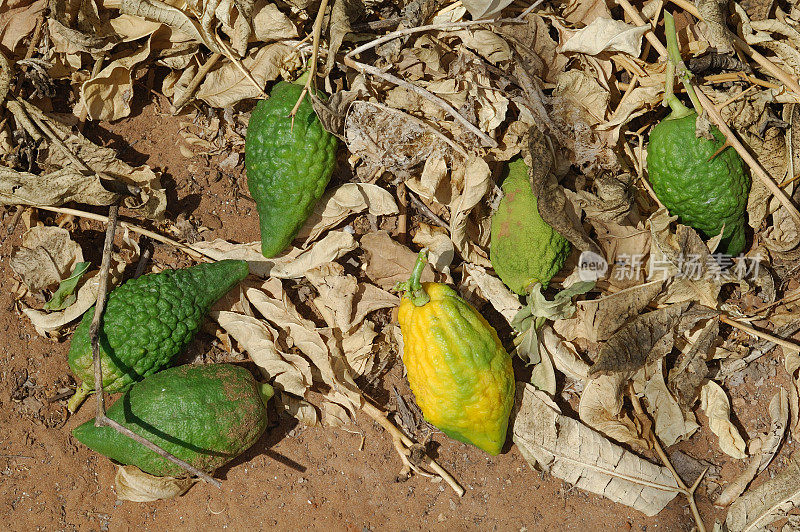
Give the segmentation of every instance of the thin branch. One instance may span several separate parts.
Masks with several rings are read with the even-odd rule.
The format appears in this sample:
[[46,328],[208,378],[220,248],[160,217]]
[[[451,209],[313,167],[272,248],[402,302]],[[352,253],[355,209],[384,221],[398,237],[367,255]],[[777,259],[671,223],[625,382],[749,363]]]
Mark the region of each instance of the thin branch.
[[222,56],[220,52],[215,52],[201,66],[196,74],[189,83],[180,97],[174,100],[173,105],[175,108],[175,112],[177,112],[186,105],[213,66],[215,65]]
[[[415,443],[401,432],[388,418],[385,412],[375,406],[365,398],[361,407],[361,410],[377,422],[391,435],[394,445],[404,464],[404,468],[408,468],[419,471],[408,459],[411,448]],[[458,482],[434,460],[426,455],[428,459],[427,466],[441,477],[457,494],[460,497],[464,495],[464,488],[460,486]]]
[[[735,45],[748,55],[769,73],[784,84],[791,91],[800,97],[800,85],[796,79],[767,58],[754,49],[745,41],[740,37],[734,33],[728,30],[727,33],[733,40]],[[697,9],[692,3],[685,0],[668,0],[672,3],[680,7],[701,21],[704,21]]]
[[726,138],[728,142],[739,154],[750,169],[787,209],[789,213],[797,224],[800,225],[800,213],[784,190],[779,187],[772,178],[737,138],[725,122],[719,112],[711,101],[704,93],[700,87],[695,87],[698,99],[709,116]]
[[416,196],[410,189],[406,188],[408,197],[418,211],[439,226],[449,230],[449,225],[432,211],[429,207],[420,200]]
[[748,333],[759,338],[767,340],[781,346],[785,349],[795,352],[800,353],[800,345],[794,343],[787,340],[765,332],[760,331],[754,328],[737,321],[723,314],[720,314],[719,318],[721,322]]
[[494,148],[498,146],[497,142],[470,122],[454,109],[451,105],[441,98],[426,90],[391,74],[384,72],[378,68],[373,66],[358,62],[349,57],[345,57],[345,64],[350,67],[364,73],[379,77],[385,80],[407,89],[432,102],[444,110],[449,114],[466,129],[474,134],[482,141],[484,145]]
[[307,78],[303,89],[295,105],[289,115],[293,119],[297,112],[302,102],[312,85],[316,85],[316,74],[319,50],[322,25],[326,9],[328,4],[328,0],[322,0],[313,26],[312,55]]
[[[662,447],[656,435],[651,430],[647,430],[656,452],[663,463],[671,473],[681,490],[688,500],[691,511],[699,532],[706,532],[706,530],[695,501],[694,496],[695,492],[708,469],[701,473],[693,484],[691,488],[687,486],[674,468]],[[635,412],[640,416],[649,417],[642,406],[639,398],[631,387],[629,393]]]
[[[126,221],[118,221],[119,225],[135,233],[146,236],[156,241],[173,246],[188,254],[195,259],[204,257],[216,261],[214,257],[200,250],[195,249],[188,245],[143,228]],[[34,205],[35,208],[52,212],[66,214],[107,223],[108,217],[101,215],[75,209],[59,207]]]
[[114,420],[110,419],[106,415],[99,341],[99,333],[100,323],[106,300],[108,279],[114,236],[116,228],[119,205],[114,203],[109,209],[109,213],[99,277],[98,294],[93,319],[90,325],[90,338],[92,349],[94,372],[95,388],[97,399],[97,408],[95,418],[95,427],[108,426],[150,449],[167,460],[174,463],[192,474],[221,489],[221,483],[206,473],[183,461]]

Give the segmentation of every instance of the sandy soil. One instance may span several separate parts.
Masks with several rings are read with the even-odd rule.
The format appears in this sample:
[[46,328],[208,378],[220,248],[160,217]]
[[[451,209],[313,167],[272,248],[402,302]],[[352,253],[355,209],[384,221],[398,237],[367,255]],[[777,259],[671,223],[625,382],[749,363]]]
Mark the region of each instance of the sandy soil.
[[[70,430],[94,414],[90,403],[68,419],[64,401],[47,401],[71,382],[66,357],[68,343],[39,337],[28,320],[14,311],[12,296],[6,291],[0,298],[0,514],[10,530],[253,530],[271,527],[293,530],[597,530],[689,530],[694,526],[684,499],[678,497],[657,517],[647,518],[638,512],[577,489],[529,467],[515,447],[495,458],[438,434],[432,438],[438,461],[466,486],[466,495],[460,499],[445,485],[419,476],[402,483],[394,481],[400,465],[387,433],[365,416],[348,430],[361,432],[365,440],[361,451],[361,435],[342,430],[302,427],[288,420],[279,421],[251,450],[216,475],[223,480],[222,490],[200,483],[179,499],[145,504],[117,501],[113,487],[115,466],[107,459],[88,450],[71,437]],[[143,86],[137,85],[137,107],[132,117],[114,124],[88,125],[86,134],[116,148],[127,163],[146,163],[165,172],[165,185],[170,191],[169,219],[187,215],[211,230],[201,236],[247,242],[258,238],[257,220],[240,168],[234,175],[218,174],[214,160],[185,159],[178,150],[180,120],[168,114],[167,106],[150,103]],[[777,389],[778,352],[763,358],[733,397],[741,426],[750,434],[764,428],[768,401]],[[13,285],[8,260],[25,227],[20,222],[9,235],[7,230],[14,210],[7,211],[0,225],[0,278],[4,287]],[[727,460],[704,431],[674,448],[721,465]],[[81,220],[74,237],[83,244],[87,259],[97,264],[103,236],[98,225]],[[413,400],[397,365],[370,394],[384,407],[395,407],[388,391],[393,383],[408,401]],[[224,360],[227,355],[215,345],[213,336],[202,332],[184,359]],[[155,261],[162,266],[188,265],[188,259],[172,248],[156,245]],[[697,502],[708,526],[725,514],[714,510],[702,489]],[[728,464],[722,470],[722,479],[729,479],[744,466]],[[793,446],[787,444],[772,469],[777,470]],[[46,213],[41,213],[44,223],[53,223]],[[759,375],[768,377],[755,388]]]

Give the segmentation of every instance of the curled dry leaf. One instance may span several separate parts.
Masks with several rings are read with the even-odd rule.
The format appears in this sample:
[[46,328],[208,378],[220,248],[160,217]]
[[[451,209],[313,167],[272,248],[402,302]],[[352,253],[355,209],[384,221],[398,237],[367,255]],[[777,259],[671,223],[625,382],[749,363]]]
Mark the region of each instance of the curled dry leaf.
[[428,260],[432,263],[435,270],[443,273],[446,277],[446,282],[452,282],[452,278],[450,274],[450,266],[455,257],[455,252],[454,245],[446,230],[440,227],[422,223],[420,223],[412,241],[422,248],[427,248],[429,253]]
[[489,18],[500,13],[502,9],[511,4],[514,0],[463,0],[462,3],[474,20],[485,18]]
[[755,476],[766,468],[775,456],[786,433],[789,417],[789,402],[788,395],[785,389],[781,389],[770,401],[769,410],[771,421],[769,431],[752,438],[748,444],[748,450],[751,458],[745,470],[736,477],[714,501],[715,505],[724,507],[729,505],[741,495]]
[[[366,234],[361,239],[360,244],[365,253],[363,262],[366,275],[379,287],[385,290],[391,289],[399,282],[404,282],[408,280],[417,258],[417,254],[393,240],[386,231],[379,231]],[[442,275],[434,271],[430,262],[425,265],[421,278],[422,282],[441,281]]]
[[118,195],[105,189],[96,174],[85,174],[72,167],[63,168],[50,173],[36,174],[17,171],[7,167],[0,167],[0,205],[60,206],[70,202],[74,202],[91,205],[109,205],[118,199]]
[[488,273],[484,267],[475,265],[470,263],[464,263],[463,267],[464,271],[464,275],[461,285],[462,292],[468,292],[473,290],[473,284],[479,291],[481,296],[490,302],[496,311],[498,312],[511,324],[517,314],[522,308],[519,297],[513,293],[504,285],[500,279]]
[[316,408],[309,402],[305,400],[286,393],[280,392],[275,395],[273,399],[278,409],[287,415],[296,419],[301,423],[307,426],[315,427],[320,425],[319,419],[319,415]]
[[48,8],[48,0],[23,0],[14,2],[5,3],[0,9],[0,46],[4,48],[3,52],[10,52],[12,58],[17,48],[22,42],[27,37],[33,32],[41,14]]
[[635,57],[639,57],[641,53],[642,36],[650,29],[649,25],[639,27],[630,25],[618,20],[602,17],[598,17],[582,29],[578,31],[565,42],[561,48],[562,52],[576,52],[591,55],[596,55],[602,52],[619,52],[628,54]]
[[554,476],[588,491],[608,498],[613,501],[629,506],[649,516],[658,514],[678,493],[676,481],[665,467],[657,466],[614,444],[593,430],[577,421],[561,414],[557,406],[544,394],[531,385],[518,382],[513,429],[513,439],[528,462],[549,472]]
[[263,376],[271,382],[277,391],[282,391],[303,397],[312,385],[313,381],[310,364],[302,357],[291,353],[285,353],[278,349],[275,343],[277,334],[261,321],[253,317],[229,311],[212,311],[210,315],[249,355],[251,359],[259,368]]
[[633,372],[666,355],[673,348],[676,336],[682,332],[691,328],[697,322],[717,315],[716,311],[693,303],[685,302],[658,309],[641,315],[615,333],[602,345],[597,359],[591,369],[590,374],[594,375],[602,373]]
[[588,380],[590,367],[586,362],[582,360],[573,344],[559,337],[552,329],[549,325],[544,325],[540,336],[542,340],[542,349],[546,351],[551,357],[556,368],[570,379],[581,382]]
[[[229,107],[244,99],[261,97],[262,91],[245,76],[241,69],[228,60],[218,68],[210,72],[198,89],[195,97],[204,101],[213,107],[222,108]],[[267,82],[277,79],[284,71],[293,71],[292,62],[298,58],[296,49],[288,45],[280,43],[272,43],[251,51],[241,61],[242,65],[252,76],[257,81],[259,88],[265,86]]]
[[763,530],[767,530],[767,526],[779,519],[786,517],[787,513],[800,504],[800,455],[796,450],[788,460],[788,464],[776,475],[746,493],[734,502],[729,508],[725,522],[730,532],[759,532]]
[[115,478],[115,491],[118,500],[126,500],[134,502],[150,502],[171,499],[182,495],[187,492],[198,479],[190,478],[159,477],[143,472],[138,467],[127,465],[129,466],[117,466],[117,472]]
[[690,410],[699,397],[702,386],[708,376],[709,370],[706,360],[711,349],[719,334],[719,321],[715,319],[709,319],[688,346],[681,351],[668,375],[668,388],[673,394],[684,411]]
[[579,406],[579,414],[581,421],[593,429],[620,443],[635,443],[645,448],[649,447],[647,441],[643,439],[639,428],[636,424],[627,414],[622,412],[624,389],[629,377],[625,374],[599,376],[588,381],[581,395]]
[[359,376],[369,374],[372,370],[374,359],[372,355],[374,341],[378,334],[375,330],[373,322],[364,319],[359,326],[342,340],[342,349],[348,365],[352,370],[355,376]]
[[[38,334],[45,336],[55,335],[65,325],[80,317],[96,303],[99,280],[99,270],[95,271],[88,275],[76,294],[76,301],[64,310],[49,313],[29,308],[23,308],[22,312],[30,319]],[[125,229],[123,233],[122,245],[118,247],[118,251],[112,252],[108,278],[109,290],[121,281],[127,265],[138,260],[140,251],[137,242],[131,238],[129,231]]]
[[[663,372],[664,359],[653,361],[653,366],[640,370],[634,380],[634,388],[637,392],[642,389],[646,400],[647,409],[654,421],[654,432],[661,442],[667,447],[690,437],[699,427],[694,414],[691,410],[684,411],[680,405],[667,388]],[[641,383],[646,377],[646,382]]]
[[286,279],[297,279],[304,276],[305,272],[318,266],[334,261],[358,247],[352,235],[344,231],[332,231],[322,239],[307,249],[291,248],[279,257],[267,259],[261,254],[261,242],[242,244],[236,244],[220,239],[208,242],[201,241],[193,244],[194,248],[216,260],[230,259],[247,260],[251,273],[263,278],[272,277]]
[[747,456],[745,443],[738,430],[730,420],[730,403],[725,392],[716,382],[709,380],[703,387],[700,394],[701,402],[701,407],[709,419],[709,427],[717,437],[721,449],[730,456],[737,459],[742,459]]
[[577,302],[577,314],[570,320],[575,322],[575,332],[582,337],[594,342],[607,340],[623,325],[633,316],[638,316],[656,296],[660,291],[663,285],[663,281],[655,281],[638,285],[592,300],[585,300]]
[[22,236],[22,247],[14,252],[9,264],[14,272],[21,277],[28,289],[35,291],[41,290],[56,285],[68,277],[76,265],[84,260],[81,247],[73,241],[69,232],[65,229],[53,226],[34,226],[26,231]]
[[483,158],[470,156],[465,163],[453,169],[453,174],[463,172],[463,176],[453,175],[452,180],[463,182],[462,192],[452,200],[451,207],[450,235],[455,247],[466,261],[483,266],[490,266],[486,253],[479,249],[467,234],[467,225],[469,212],[481,201],[488,190],[491,179],[491,172],[489,166]]
[[[74,172],[85,172],[87,168],[100,175],[138,188],[138,195],[124,197],[125,206],[135,209],[146,218],[159,219],[163,217],[166,206],[166,194],[160,183],[160,177],[147,165],[132,167],[118,158],[115,150],[94,144],[80,133],[74,131],[70,125],[62,122],[53,115],[44,112],[25,100],[8,101],[6,107],[33,138],[55,138],[45,149],[40,150],[40,165],[48,171],[52,169],[69,169]],[[70,153],[65,153],[64,146]]]
[[314,241],[324,232],[337,226],[352,215],[366,211],[373,216],[380,216],[398,214],[399,210],[392,194],[377,185],[365,183],[346,183],[326,193],[315,206],[312,213],[296,238],[305,238],[307,243]]
[[150,55],[150,40],[134,52],[116,59],[107,65],[96,75],[87,80],[81,85],[80,100],[74,112],[78,116],[84,108],[88,117],[93,120],[111,121],[129,116],[131,109],[130,104],[133,98],[133,86],[132,73],[135,67],[147,59]]

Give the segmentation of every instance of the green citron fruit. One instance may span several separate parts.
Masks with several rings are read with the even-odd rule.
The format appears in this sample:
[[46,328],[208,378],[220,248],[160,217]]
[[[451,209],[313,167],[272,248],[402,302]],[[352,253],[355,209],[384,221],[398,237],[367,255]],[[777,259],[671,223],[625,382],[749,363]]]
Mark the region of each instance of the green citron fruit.
[[[229,364],[209,364],[169,368],[139,382],[108,409],[107,416],[170,453],[200,470],[210,473],[238,456],[252,446],[266,430],[268,421],[266,403],[273,393],[269,384],[259,384],[245,368]],[[125,465],[133,465],[147,473],[159,476],[187,476],[186,471],[137,442],[107,426],[95,427],[93,419],[73,429],[73,437],[93,450]]]
[[740,157],[732,147],[726,147],[720,151],[726,140],[717,127],[712,127],[713,141],[696,136],[696,113],[673,112],[651,130],[647,158],[649,177],[655,194],[672,215],[678,216],[681,223],[691,226],[707,239],[715,236],[724,231],[718,250],[733,256],[740,254],[745,246],[745,219],[746,207],[751,181],[745,171]]
[[[101,364],[104,388],[108,393],[124,392],[135,382],[160,370],[188,345],[200,327],[205,316],[212,304],[248,275],[248,262],[239,260],[223,260],[217,262],[197,265],[186,269],[168,270],[131,279],[109,293],[99,332]],[[75,376],[82,382],[67,405],[73,412],[94,389],[94,371],[89,329],[94,315],[93,306],[84,315],[72,338],[68,356],[68,362]]]
[[526,294],[532,285],[538,282],[546,288],[552,278],[561,268],[570,252],[570,245],[568,241],[543,220],[539,213],[537,199],[533,192],[529,179],[527,166],[520,157],[508,163],[507,173],[502,185],[504,195],[491,221],[490,261],[499,278],[514,292],[521,295]]
[[310,215],[316,203],[323,194],[335,167],[336,160],[337,138],[324,129],[311,104],[308,95],[304,98],[293,120],[290,114],[304,88],[299,85],[280,81],[273,87],[269,99],[259,101],[250,118],[246,136],[245,159],[249,191],[256,203],[260,223],[262,254],[270,258],[285,250]]

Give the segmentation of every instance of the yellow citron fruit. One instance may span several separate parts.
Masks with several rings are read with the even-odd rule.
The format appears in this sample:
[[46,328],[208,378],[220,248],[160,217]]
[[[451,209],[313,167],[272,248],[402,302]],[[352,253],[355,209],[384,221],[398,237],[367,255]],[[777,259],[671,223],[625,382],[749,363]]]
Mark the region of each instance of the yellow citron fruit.
[[397,286],[406,291],[401,300],[398,316],[404,343],[403,361],[406,367],[410,386],[426,420],[452,438],[474,445],[493,455],[499,454],[505,442],[509,417],[514,402],[515,382],[510,355],[503,347],[494,328],[468,303],[447,285],[439,283],[420,283],[419,279],[428,253],[422,250],[409,282]]

